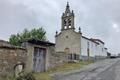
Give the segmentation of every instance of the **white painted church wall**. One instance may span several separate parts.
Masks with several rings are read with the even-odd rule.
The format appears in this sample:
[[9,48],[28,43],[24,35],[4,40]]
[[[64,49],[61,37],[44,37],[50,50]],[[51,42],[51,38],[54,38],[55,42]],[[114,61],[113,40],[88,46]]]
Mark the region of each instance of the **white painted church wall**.
[[89,42],[89,56],[91,57],[102,56],[100,57],[105,56],[107,55],[107,51],[104,46],[104,44],[100,43],[98,44],[94,42],[83,37],[81,39],[81,57],[84,56],[85,57],[86,56],[87,58],[88,54],[87,55],[88,51],[87,53],[88,44]]

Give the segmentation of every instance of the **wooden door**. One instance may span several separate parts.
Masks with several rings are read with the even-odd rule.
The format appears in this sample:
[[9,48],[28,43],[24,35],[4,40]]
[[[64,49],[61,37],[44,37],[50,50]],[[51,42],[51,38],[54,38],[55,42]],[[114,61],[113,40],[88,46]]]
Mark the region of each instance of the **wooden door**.
[[33,64],[34,68],[33,66],[34,72],[41,72],[45,71],[45,58],[46,50],[43,48],[34,48],[34,60],[33,58],[34,66]]

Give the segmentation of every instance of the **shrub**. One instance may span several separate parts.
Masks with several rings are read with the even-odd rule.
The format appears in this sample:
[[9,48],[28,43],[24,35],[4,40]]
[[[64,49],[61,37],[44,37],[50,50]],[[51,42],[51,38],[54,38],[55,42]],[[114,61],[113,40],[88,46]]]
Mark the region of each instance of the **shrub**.
[[35,78],[32,73],[22,73],[19,75],[20,76],[15,79],[16,80],[35,80]]

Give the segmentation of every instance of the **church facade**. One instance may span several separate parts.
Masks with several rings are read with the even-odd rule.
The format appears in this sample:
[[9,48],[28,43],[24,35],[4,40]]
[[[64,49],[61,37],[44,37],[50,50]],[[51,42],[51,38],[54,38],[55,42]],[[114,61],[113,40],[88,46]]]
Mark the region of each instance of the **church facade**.
[[62,14],[61,21],[61,31],[59,34],[56,30],[55,41],[55,49],[56,53],[65,53],[67,56],[68,61],[74,60],[87,59],[93,57],[100,56],[98,57],[105,56],[107,55],[107,48],[104,47],[104,42],[98,39],[94,39],[92,38],[90,39],[82,35],[82,33],[80,27],[78,32],[75,31],[74,19],[75,15],[73,11],[73,9],[71,12],[70,7],[68,2],[65,10],[66,11]]

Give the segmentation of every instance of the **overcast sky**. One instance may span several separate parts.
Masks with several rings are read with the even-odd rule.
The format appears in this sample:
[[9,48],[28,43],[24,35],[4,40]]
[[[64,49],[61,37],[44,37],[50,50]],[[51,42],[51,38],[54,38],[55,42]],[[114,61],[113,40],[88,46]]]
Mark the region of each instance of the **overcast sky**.
[[42,26],[47,32],[47,37],[49,41],[54,42],[54,37],[56,30],[59,31],[60,31],[61,25],[61,16],[64,11],[66,6],[66,2],[69,1],[71,10],[74,10],[75,16],[75,22],[76,32],[78,29],[78,27],[81,27],[83,35],[87,36],[89,38],[98,38],[104,41],[105,42],[105,46],[109,49],[110,52],[115,53],[119,53],[120,51],[120,7],[120,0],[0,0],[0,39],[7,40],[8,40],[11,34],[15,34],[22,31],[25,28],[31,29],[33,28],[37,28]]

